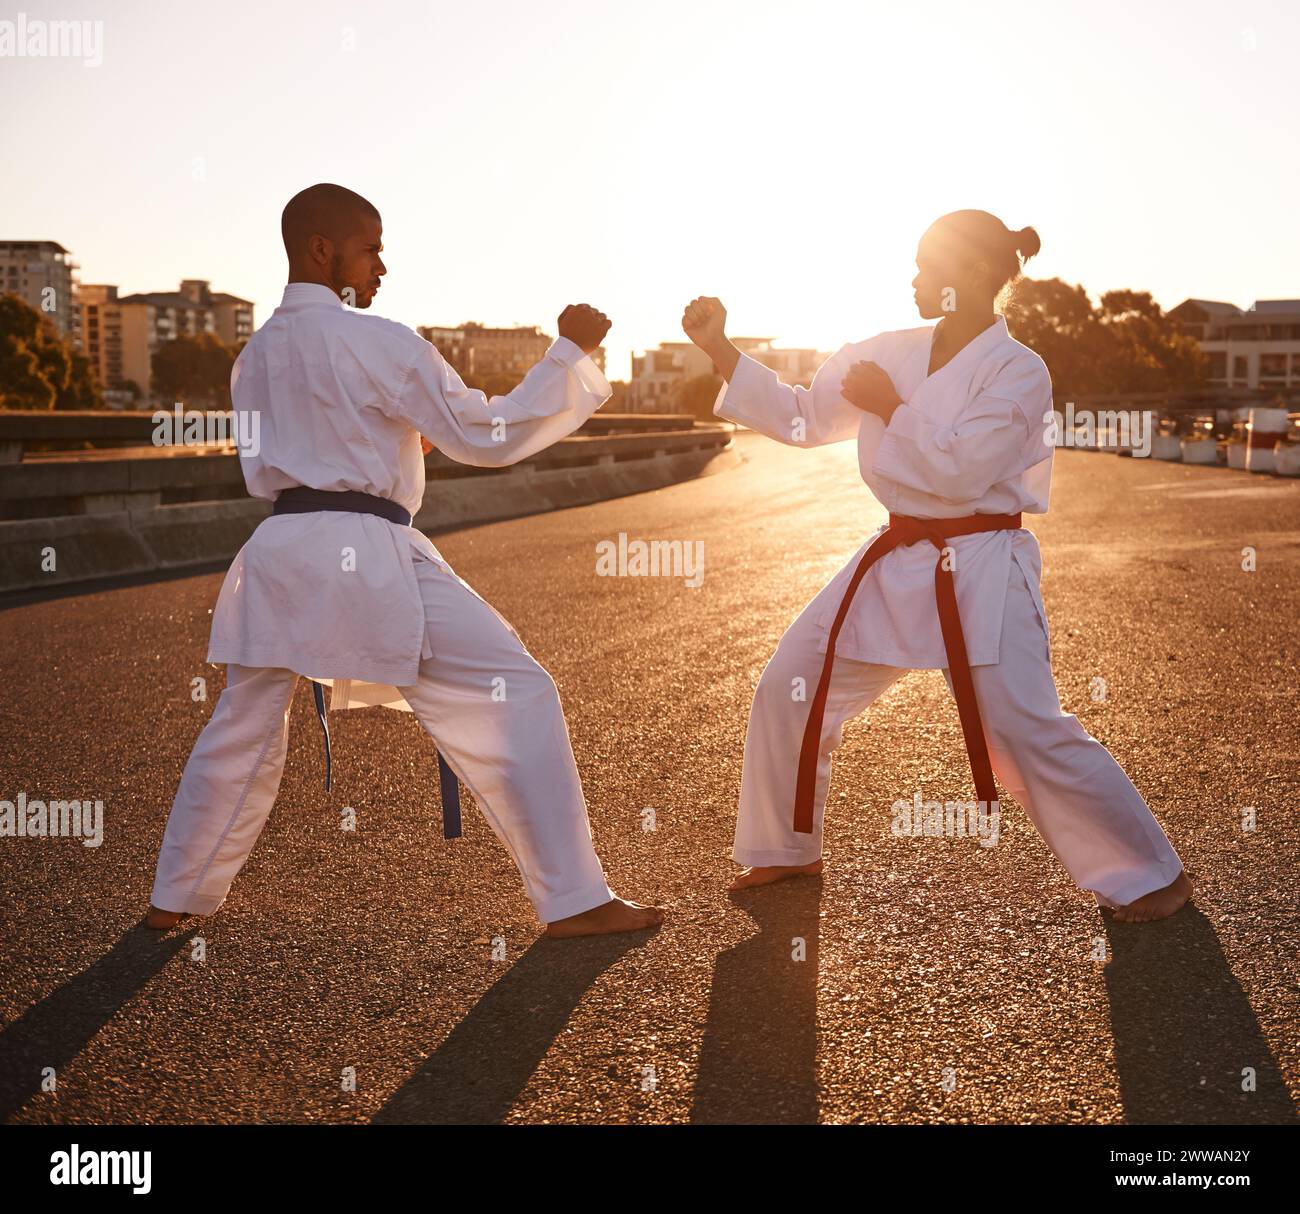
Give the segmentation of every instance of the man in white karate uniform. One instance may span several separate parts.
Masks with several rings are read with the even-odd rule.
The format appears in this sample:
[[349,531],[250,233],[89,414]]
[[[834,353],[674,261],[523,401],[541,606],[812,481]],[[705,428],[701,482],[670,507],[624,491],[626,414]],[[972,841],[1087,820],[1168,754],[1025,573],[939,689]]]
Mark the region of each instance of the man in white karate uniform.
[[368,308],[384,274],[380,213],[364,198],[338,185],[321,184],[300,192],[285,207],[281,225],[290,271],[281,304],[243,349],[231,376],[233,404],[242,435],[258,434],[259,450],[240,449],[248,492],[278,503],[234,559],[213,615],[208,662],[227,663],[227,684],[186,765],[162,842],[147,924],[159,928],[219,909],[265,824],[279,787],[288,744],[289,709],[299,675],[333,683],[332,708],[379,704],[415,712],[518,865],[527,893],[551,937],[640,930],[662,922],[662,911],[615,897],[595,853],[581,785],[555,684],[504,619],[456,575],[427,537],[408,524],[423,502],[425,453],[433,446],[463,464],[497,468],[523,459],[575,431],[610,395],[611,387],[589,355],[600,346],[610,322],[587,304],[567,307],[559,318],[560,335],[514,391],[491,398],[468,388],[436,348],[405,325],[348,309]]
[[[1060,705],[1051,670],[1047,618],[1039,587],[1041,560],[1036,536],[1020,526],[1020,514],[1047,510],[1053,453],[1051,380],[1041,357],[1011,337],[994,301],[1039,246],[1032,228],[1012,234],[991,214],[955,211],[932,225],[918,248],[915,296],[920,314],[941,324],[885,333],[843,346],[817,373],[810,387],[792,386],[727,340],[721,301],[699,296],[684,311],[683,330],[715,363],[724,378],[714,412],[791,446],[856,441],[862,479],[892,515],[788,628],[758,684],[748,725],[733,859],[746,867],[733,889],[821,871],[822,823],[833,750],[841,743],[842,727],[912,668],[942,668],[957,702],[983,812],[996,807],[995,775],[1012,792],[1076,883],[1123,919],[1161,918],[1182,906],[1192,890],[1178,857],[1137,790],[1110,754]],[[889,789],[884,806],[904,795]]]

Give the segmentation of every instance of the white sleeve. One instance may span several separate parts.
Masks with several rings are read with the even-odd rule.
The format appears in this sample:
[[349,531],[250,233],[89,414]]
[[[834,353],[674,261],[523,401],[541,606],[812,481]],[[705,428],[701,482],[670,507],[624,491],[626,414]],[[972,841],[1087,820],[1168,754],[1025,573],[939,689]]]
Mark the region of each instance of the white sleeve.
[[964,408],[953,425],[936,425],[907,403],[899,404],[886,427],[872,466],[872,473],[915,490],[956,502],[980,498],[994,485],[1013,478],[1052,454],[1043,438],[1052,406],[1051,379],[1040,360],[1021,359],[1007,367]]
[[612,393],[611,386],[593,360],[571,340],[559,336],[513,391],[489,397],[480,389],[470,389],[432,343],[425,342],[416,353],[392,409],[413,426],[441,452],[459,462],[483,468],[510,465],[548,447],[578,429]]
[[848,343],[820,367],[808,388],[781,382],[775,372],[748,355],[742,354],[729,383],[725,381],[713,406],[714,415],[743,424],[786,445],[810,447],[856,438],[864,414],[842,396],[841,383],[853,361],[866,354],[853,355],[852,351],[865,351],[864,343]]

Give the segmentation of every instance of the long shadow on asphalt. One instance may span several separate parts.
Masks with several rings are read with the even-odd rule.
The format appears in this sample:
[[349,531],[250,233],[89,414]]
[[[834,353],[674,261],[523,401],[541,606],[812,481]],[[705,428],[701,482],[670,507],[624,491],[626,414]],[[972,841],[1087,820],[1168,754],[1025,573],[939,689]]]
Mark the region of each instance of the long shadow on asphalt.
[[[1117,923],[1104,916],[1112,960],[1105,970],[1111,1013],[1117,1071],[1126,1123],[1135,1124],[1280,1124],[1296,1122],[1296,1112],[1277,1063],[1247,997],[1227,963],[1212,923],[1191,903],[1170,919],[1144,924]],[[1249,1067],[1256,1090],[1242,1091]]]
[[125,932],[109,952],[25,1012],[0,1034],[0,1123],[8,1122],[28,1101],[41,1092],[45,1068],[53,1068],[56,1077],[133,996],[140,992],[174,955],[190,943],[187,932],[165,937],[141,924]]
[[[690,1121],[699,1124],[801,1124],[818,1122],[816,1070],[819,916],[823,879],[796,879],[736,895],[734,902],[755,920],[759,932],[717,957]],[[803,941],[803,960],[796,959],[797,941]]]
[[372,1119],[374,1124],[495,1124],[504,1120],[544,1056],[567,1025],[576,1006],[598,977],[631,949],[644,946],[654,935],[653,931],[557,941],[539,938],[517,963],[487,991],[416,1074],[398,1089]]

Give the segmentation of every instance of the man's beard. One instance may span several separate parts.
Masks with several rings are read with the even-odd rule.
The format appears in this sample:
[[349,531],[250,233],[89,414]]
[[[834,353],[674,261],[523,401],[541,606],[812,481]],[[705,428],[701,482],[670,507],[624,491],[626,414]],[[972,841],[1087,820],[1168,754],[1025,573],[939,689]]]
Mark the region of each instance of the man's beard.
[[360,292],[343,281],[343,268],[341,254],[335,253],[331,258],[329,271],[331,280],[331,284],[342,297],[346,303],[355,308],[368,308],[370,300],[362,296]]

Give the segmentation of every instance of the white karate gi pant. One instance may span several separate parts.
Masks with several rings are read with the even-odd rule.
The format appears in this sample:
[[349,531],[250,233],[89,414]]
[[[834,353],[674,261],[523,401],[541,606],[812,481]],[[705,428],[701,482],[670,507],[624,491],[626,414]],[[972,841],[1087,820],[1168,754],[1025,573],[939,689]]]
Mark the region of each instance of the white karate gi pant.
[[[1022,805],[1032,822],[1080,889],[1093,892],[1099,904],[1122,905],[1174,881],[1183,866],[1137,789],[1102,744],[1092,737],[1074,715],[1063,714],[1051,670],[1047,638],[1018,562],[1012,560],[997,664],[972,667],[972,676],[993,770],[1001,785]],[[748,724],[733,860],[752,867],[808,865],[821,856],[824,807],[828,792],[832,751],[841,744],[843,723],[860,713],[909,670],[836,657],[832,670],[820,749],[812,835],[796,833],[792,825],[798,757],[812,697],[824,663],[814,617],[823,603],[818,595],[789,627],[759,681]],[[797,676],[806,680],[807,699],[794,700],[792,690]],[[962,801],[976,797],[972,786],[940,799]],[[957,736],[966,781],[972,781],[963,744]],[[898,790],[888,800],[911,799]]]
[[[595,852],[584,799],[556,686],[504,619],[458,577],[433,561],[417,559],[415,565],[433,655],[421,662],[417,684],[399,688],[518,866],[539,919],[549,923],[601,905],[614,897]],[[278,791],[287,754],[290,706],[299,676],[289,669],[231,666],[227,684],[186,765],[163,837],[151,901],[159,909],[204,915],[218,910],[260,835]]]

